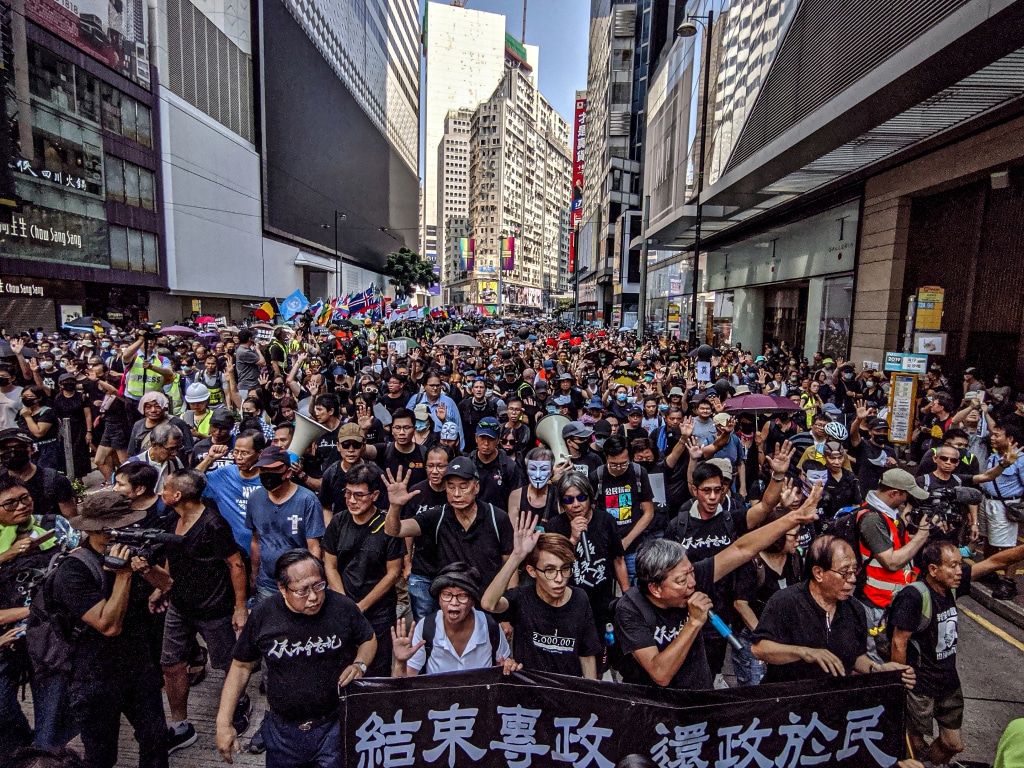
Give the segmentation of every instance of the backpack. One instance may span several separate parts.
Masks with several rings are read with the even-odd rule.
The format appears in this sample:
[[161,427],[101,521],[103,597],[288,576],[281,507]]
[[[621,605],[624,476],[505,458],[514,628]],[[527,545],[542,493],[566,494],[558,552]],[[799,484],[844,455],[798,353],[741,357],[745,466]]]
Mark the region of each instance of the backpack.
[[[426,675],[427,664],[433,649],[436,630],[436,622],[437,612],[433,611],[424,617],[422,625],[422,639],[424,643],[423,649],[425,653],[423,666],[420,671]],[[491,657],[493,661],[497,654],[500,646],[500,637],[501,629],[498,623],[488,614],[484,613],[487,626],[488,636],[491,648]]]
[[[604,482],[607,465],[603,464],[596,469],[595,475],[597,480],[597,484],[595,491],[595,496],[603,496]],[[636,491],[638,500],[642,489],[642,481],[641,468],[639,464],[631,461],[630,465],[636,478]]]
[[[678,541],[684,541],[687,537],[691,519],[690,511],[693,509],[692,503],[688,504],[684,504],[679,510],[676,517],[672,522],[678,521],[679,525],[678,536]],[[722,513],[720,513],[732,539],[736,541],[736,530],[734,520],[732,514],[732,495],[726,495],[727,504],[723,505]]]
[[[757,590],[760,590],[764,586],[767,576],[767,568],[765,562],[759,555],[755,555],[751,561],[755,567]],[[798,556],[790,555],[789,560],[793,565],[795,577],[798,582],[802,580],[803,572],[803,562],[802,558]]]
[[856,556],[858,567],[863,565],[860,549],[859,523],[864,514],[870,511],[878,512],[872,509],[865,503],[861,505],[845,507],[838,510],[833,518],[822,523],[822,534],[835,536],[848,543],[852,548]]
[[87,629],[87,625],[79,619],[70,615],[66,608],[57,600],[53,592],[57,569],[68,557],[74,557],[86,565],[94,578],[101,583],[105,580],[101,564],[83,546],[69,552],[59,552],[51,560],[45,576],[31,603],[25,636],[28,653],[37,677],[71,673],[78,640]]

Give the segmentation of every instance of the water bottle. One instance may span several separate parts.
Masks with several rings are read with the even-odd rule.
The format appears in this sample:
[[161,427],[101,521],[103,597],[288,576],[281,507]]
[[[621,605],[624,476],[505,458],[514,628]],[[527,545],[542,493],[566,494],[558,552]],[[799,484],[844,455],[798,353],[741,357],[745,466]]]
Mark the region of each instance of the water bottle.
[[614,627],[612,623],[607,623],[605,629],[605,633],[604,638],[606,642],[606,646],[612,646],[615,642]]

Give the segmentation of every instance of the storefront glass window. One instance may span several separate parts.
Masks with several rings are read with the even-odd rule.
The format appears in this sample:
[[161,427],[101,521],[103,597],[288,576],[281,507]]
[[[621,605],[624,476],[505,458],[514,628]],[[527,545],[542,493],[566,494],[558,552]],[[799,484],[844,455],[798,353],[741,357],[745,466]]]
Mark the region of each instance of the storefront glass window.
[[823,306],[820,330],[820,351],[825,355],[834,357],[846,355],[849,348],[851,317],[852,313],[853,275],[841,276],[825,280],[823,295]]

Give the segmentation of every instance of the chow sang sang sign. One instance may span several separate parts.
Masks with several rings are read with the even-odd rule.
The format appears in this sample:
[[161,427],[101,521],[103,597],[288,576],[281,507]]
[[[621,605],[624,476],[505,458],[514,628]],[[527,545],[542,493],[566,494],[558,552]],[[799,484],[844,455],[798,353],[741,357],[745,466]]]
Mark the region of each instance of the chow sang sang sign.
[[524,768],[565,765],[580,768],[611,768],[629,754],[643,754],[661,768],[793,768],[818,765],[851,768],[890,768],[903,753],[904,690],[896,673],[771,685],[732,691],[678,692],[534,673],[505,676],[498,669],[401,679],[370,679],[353,683],[342,707],[343,765],[349,768],[391,768],[399,766],[460,766]]

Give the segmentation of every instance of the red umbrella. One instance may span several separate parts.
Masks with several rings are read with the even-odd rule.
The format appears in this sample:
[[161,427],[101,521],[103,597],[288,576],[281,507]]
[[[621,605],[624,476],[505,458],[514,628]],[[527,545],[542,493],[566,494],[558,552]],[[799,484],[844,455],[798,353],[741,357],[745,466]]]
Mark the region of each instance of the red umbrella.
[[724,410],[729,412],[768,413],[773,413],[781,411],[802,411],[801,407],[787,398],[758,394],[747,394],[729,398],[724,405]]
[[202,324],[215,323],[217,319],[212,316],[201,316],[196,318],[195,322],[198,324]]

